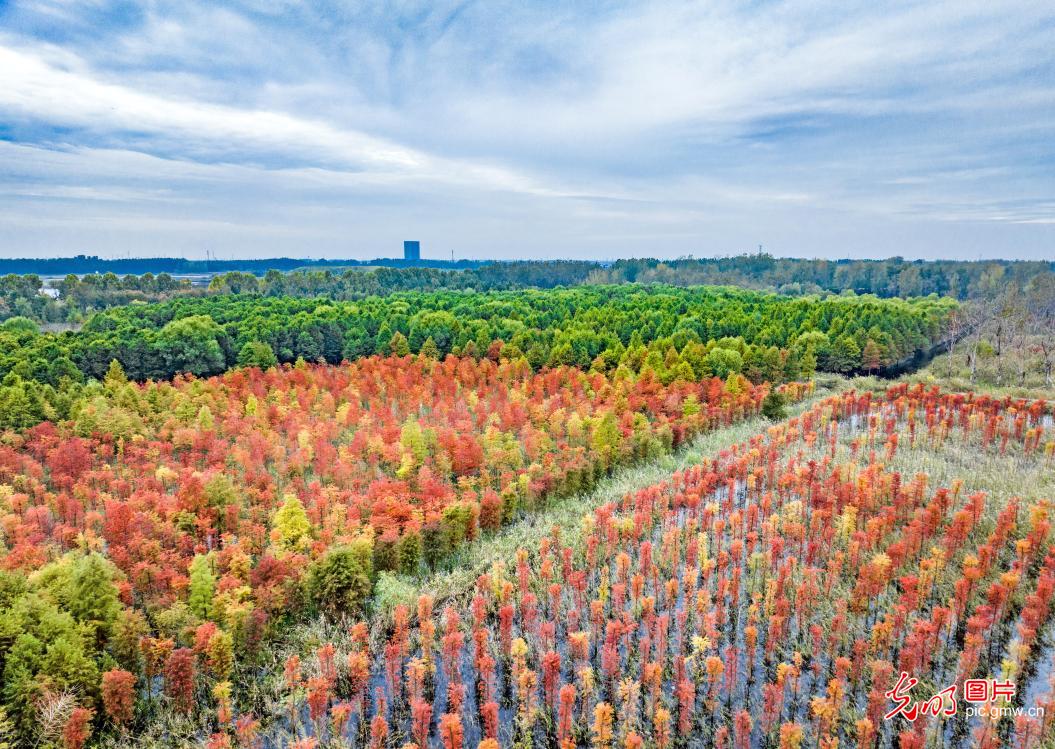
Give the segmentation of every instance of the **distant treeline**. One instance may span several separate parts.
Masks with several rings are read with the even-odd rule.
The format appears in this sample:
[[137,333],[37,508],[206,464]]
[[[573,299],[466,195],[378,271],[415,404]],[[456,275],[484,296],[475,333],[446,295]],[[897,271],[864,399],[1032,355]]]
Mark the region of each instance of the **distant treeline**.
[[860,294],[874,294],[881,297],[910,297],[934,294],[962,299],[996,296],[1009,285],[1024,287],[1038,274],[1055,271],[1055,261],[963,260],[910,261],[899,257],[881,260],[837,260],[778,258],[761,253],[725,258],[684,259],[668,261],[649,259],[620,260],[605,268],[594,268],[587,281],[594,283],[663,283],[682,286],[707,284],[734,285],[797,295],[822,292],[839,293],[850,290]]
[[[586,261],[538,261],[492,262],[461,261],[457,264],[423,261],[435,267],[340,268],[334,260],[326,267],[311,267],[285,272],[271,265],[307,261],[287,259],[229,262],[259,263],[253,270],[237,269],[214,275],[207,289],[165,272],[118,275],[113,272],[77,276],[72,273],[52,284],[58,295],[55,299],[39,293],[43,282],[38,275],[8,275],[0,278],[0,320],[19,316],[46,323],[80,323],[93,313],[137,302],[161,302],[177,297],[235,293],[266,296],[327,297],[337,300],[352,300],[404,291],[476,290],[489,291],[635,283],[662,283],[676,286],[729,285],[794,295],[841,293],[873,294],[880,297],[949,296],[958,299],[995,298],[1009,289],[1025,289],[1034,279],[1055,271],[1055,263],[1048,261],[909,261],[899,258],[883,260],[810,260],[775,258],[764,253],[717,259],[621,260],[609,265]],[[401,266],[402,260],[376,261]],[[170,261],[176,263],[198,263],[202,261]]]
[[[882,296],[924,296],[932,293],[961,299],[998,293],[1008,281],[1022,285],[1039,272],[1055,271],[1055,261],[967,260],[908,260],[898,257],[880,260],[841,260],[778,258],[764,252],[722,258],[630,259],[609,263],[575,260],[531,261],[467,260],[452,261],[434,260],[407,261],[400,258],[382,258],[371,260],[280,258],[229,260],[191,260],[179,258],[142,258],[108,259],[82,255],[70,258],[0,259],[0,274],[51,276],[96,274],[108,276],[107,286],[113,286],[118,276],[220,274],[234,272],[268,277],[268,287],[276,286],[275,275],[293,271],[324,272],[310,282],[328,284],[339,291],[343,285],[358,293],[357,283],[361,282],[367,293],[424,288],[475,288],[479,290],[525,287],[547,287],[593,283],[657,282],[678,285],[735,285],[794,294],[845,291]],[[341,273],[345,269],[365,269],[382,268],[367,279],[350,280],[363,270]]]
[[263,274],[269,270],[286,271],[308,267],[325,267],[334,268],[372,266],[395,267],[474,268],[491,261],[467,260],[448,261],[423,259],[410,262],[401,258],[381,258],[370,260],[341,259],[270,258],[215,260],[194,260],[182,258],[102,258],[95,256],[79,255],[66,258],[0,258],[0,274],[34,274],[44,276],[60,276],[68,274],[131,274],[135,275],[164,273],[180,275],[208,274],[235,270]]
[[583,261],[498,262],[465,271],[416,268],[336,273],[323,269],[285,274],[271,271],[262,277],[236,272],[214,277],[209,291],[224,293],[249,293],[270,296],[329,296],[339,300],[411,290],[472,290],[483,291],[574,286],[582,284],[615,285],[626,283],[663,284],[678,286],[724,285],[796,295],[854,292],[860,295],[871,294],[881,297],[949,296],[958,299],[996,296],[1009,286],[1023,288],[1039,275],[1055,271],[1055,261],[907,261],[899,257],[883,260],[812,260],[776,258],[766,253],[716,259],[686,259],[667,261],[652,259],[619,260],[609,265]]
[[11,274],[0,277],[0,321],[20,316],[42,323],[76,323],[95,312],[138,302],[160,302],[179,296],[207,294],[205,286],[193,286],[189,280],[176,278],[168,273],[118,276],[112,273],[101,274],[89,274],[82,277],[70,274],[60,281],[53,281],[49,287],[57,296],[44,293],[44,281],[36,274],[19,275]]
[[402,291],[475,290],[506,290],[580,285],[599,265],[584,261],[539,262],[537,261],[492,263],[458,270],[427,267],[342,269],[338,268],[308,269],[286,272],[270,269],[260,276],[248,271],[230,271],[213,277],[208,287],[192,285],[187,278],[177,278],[166,272],[118,275],[112,272],[82,275],[68,274],[61,280],[49,283],[57,297],[40,293],[45,281],[36,274],[21,275],[11,274],[0,277],[0,320],[19,316],[46,323],[77,323],[96,312],[139,302],[161,302],[177,297],[232,293],[305,297],[324,296],[347,300]]
[[535,288],[571,287],[583,284],[601,266],[591,261],[516,261],[492,263],[475,268],[462,270],[446,270],[434,268],[383,268],[366,271],[348,270],[342,273],[315,269],[286,273],[271,271],[260,277],[244,272],[233,272],[213,277],[208,290],[214,293],[245,293],[269,296],[327,296],[337,299],[354,299],[403,291],[429,291],[452,290],[496,291]]

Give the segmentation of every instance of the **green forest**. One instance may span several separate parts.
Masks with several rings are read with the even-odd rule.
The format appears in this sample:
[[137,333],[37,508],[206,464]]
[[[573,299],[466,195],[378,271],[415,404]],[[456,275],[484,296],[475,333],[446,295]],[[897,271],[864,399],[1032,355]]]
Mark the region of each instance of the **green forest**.
[[[89,272],[48,281],[36,274],[0,276],[0,320],[20,315],[39,322],[79,324],[95,312],[132,303],[165,301],[176,297],[227,294],[310,297],[326,296],[343,301],[402,291],[472,290],[486,291],[636,283],[657,283],[680,286],[725,285],[797,295],[844,293],[871,294],[884,298],[936,295],[961,299],[990,298],[1008,288],[1023,288],[1038,276],[1052,273],[1055,263],[1039,261],[907,261],[899,257],[882,260],[836,260],[780,258],[763,253],[720,258],[667,260],[629,259],[607,264],[585,261],[460,262],[455,266],[423,260],[422,267],[372,267],[349,261],[346,268],[333,262],[288,271],[289,259],[258,260],[208,267],[172,265],[163,261],[96,261]],[[219,268],[228,270],[196,284],[165,271],[149,272],[151,267],[193,271],[207,278]],[[140,275],[115,273],[133,267]],[[51,296],[40,293],[45,285],[53,291]]]
[[47,419],[67,417],[80,401],[85,382],[102,380],[115,360],[132,380],[166,380],[182,373],[208,377],[238,366],[268,366],[299,361],[336,363],[376,354],[421,354],[438,359],[450,354],[518,360],[523,357],[533,369],[566,364],[605,372],[624,366],[636,373],[647,367],[665,381],[743,374],[752,382],[784,382],[808,377],[816,370],[841,373],[876,372],[922,354],[940,343],[956,302],[950,298],[882,299],[871,296],[794,297],[728,287],[590,286],[544,290],[473,292],[402,292],[347,301],[318,297],[269,297],[243,293],[178,298],[163,303],[130,305],[94,314],[78,331],[43,333],[26,317],[11,318],[0,326],[0,426],[19,428]]

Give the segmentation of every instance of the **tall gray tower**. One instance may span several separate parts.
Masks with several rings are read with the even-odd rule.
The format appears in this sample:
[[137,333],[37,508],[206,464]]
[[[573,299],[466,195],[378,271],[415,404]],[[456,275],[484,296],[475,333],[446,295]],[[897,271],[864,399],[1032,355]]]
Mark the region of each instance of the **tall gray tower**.
[[416,261],[420,260],[420,242],[408,240],[404,242],[404,260],[412,261]]

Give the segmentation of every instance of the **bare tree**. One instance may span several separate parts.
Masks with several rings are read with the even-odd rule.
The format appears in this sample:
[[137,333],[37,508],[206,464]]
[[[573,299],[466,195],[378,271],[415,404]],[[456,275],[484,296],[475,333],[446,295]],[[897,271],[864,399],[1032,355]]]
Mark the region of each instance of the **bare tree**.
[[1031,350],[1040,357],[1040,363],[1044,374],[1046,386],[1052,387],[1055,367],[1055,273],[1043,273],[1031,280],[1028,292],[1025,296],[1026,316],[1026,327],[1032,342]]
[[36,734],[39,744],[46,746],[58,744],[62,730],[77,704],[77,698],[71,691],[54,692],[50,690],[45,690],[38,700],[36,706]]
[[[984,335],[992,324],[993,318],[993,308],[988,302],[975,300],[964,304],[958,312],[958,318],[959,334],[966,339],[966,360],[970,373],[970,379],[972,383],[976,382],[978,353]],[[950,368],[952,358],[950,355]],[[950,347],[955,344],[950,343]]]

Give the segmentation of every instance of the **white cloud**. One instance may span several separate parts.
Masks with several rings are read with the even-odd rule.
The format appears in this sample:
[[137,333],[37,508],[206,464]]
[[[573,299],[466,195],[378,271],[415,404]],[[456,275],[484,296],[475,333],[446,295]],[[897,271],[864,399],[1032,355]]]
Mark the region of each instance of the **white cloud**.
[[[93,245],[104,249],[127,226],[181,236],[215,227],[233,244],[242,230],[260,252],[292,247],[279,237],[332,236],[327,247],[340,247],[350,231],[382,246],[418,225],[452,245],[483,250],[531,242],[569,252],[633,252],[650,233],[676,243],[669,253],[737,250],[773,236],[791,246],[843,252],[849,235],[868,247],[904,254],[906,240],[921,250],[973,225],[1031,227],[1030,239],[1004,243],[1026,253],[1051,244],[1055,161],[1055,59],[1047,33],[1055,13],[1041,2],[924,2],[665,2],[619,5],[405,2],[394,5],[235,3],[224,8],[193,2],[143,4],[137,17],[101,22],[111,10],[106,0],[77,3],[17,3],[21,21],[0,37],[0,133],[16,145],[0,143],[0,196],[38,218],[32,238],[15,228],[17,210],[0,214],[0,253],[41,246],[51,226],[116,227]],[[273,242],[248,228],[262,214],[275,229]],[[178,233],[167,211],[188,229]],[[903,227],[875,231],[881,221]]]
[[354,131],[338,130],[323,123],[270,111],[248,111],[209,103],[163,97],[97,80],[81,70],[61,70],[33,55],[7,47],[0,47],[0,68],[6,72],[0,85],[0,104],[10,115],[63,127],[75,127],[103,134],[125,134],[148,132],[167,139],[179,139],[187,150],[202,150],[217,155],[233,152],[280,154],[288,158],[318,158],[334,161],[348,167],[381,167],[410,170],[426,166],[427,156]]

